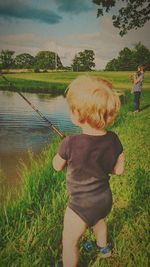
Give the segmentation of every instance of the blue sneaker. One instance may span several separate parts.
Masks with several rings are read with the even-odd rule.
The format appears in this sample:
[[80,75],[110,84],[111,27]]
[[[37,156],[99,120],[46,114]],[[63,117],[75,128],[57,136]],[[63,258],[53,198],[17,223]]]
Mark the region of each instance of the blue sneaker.
[[90,251],[97,248],[97,245],[95,241],[84,241],[83,243],[83,247],[86,251]]
[[105,247],[101,247],[97,245],[95,241],[84,241],[83,244],[83,248],[88,252],[92,250],[96,250],[96,251],[100,252],[101,256],[101,258],[106,258],[111,256],[112,248],[112,246],[113,245],[109,244]]
[[112,245],[110,244],[109,244],[105,247],[101,247],[97,245],[97,248],[101,255],[101,258],[106,258],[111,256],[112,249]]

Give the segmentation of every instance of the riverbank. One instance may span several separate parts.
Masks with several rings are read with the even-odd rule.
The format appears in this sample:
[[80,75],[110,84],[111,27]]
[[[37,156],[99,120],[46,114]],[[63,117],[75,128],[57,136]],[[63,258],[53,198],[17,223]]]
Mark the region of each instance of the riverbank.
[[[149,104],[150,94],[150,90],[145,90],[142,95],[141,102],[141,112],[136,114],[132,113],[133,105],[133,96],[128,94],[128,100],[122,107],[117,121],[112,129],[118,134],[123,144],[126,160],[125,173],[118,177],[113,175],[110,181],[113,194],[113,208],[107,219],[108,227],[109,240],[113,242],[114,248],[112,258],[105,260],[101,260],[97,252],[93,251],[86,253],[82,246],[83,238],[80,243],[80,266],[89,267],[114,267],[119,266],[123,267],[130,266],[134,266],[139,267],[148,266],[148,248],[149,242],[148,238],[149,220],[148,216],[149,204],[148,198],[149,194],[148,180],[150,169],[148,160],[150,156],[149,126],[148,122],[150,115],[150,108]],[[43,151],[37,161],[33,159],[32,154],[30,154],[30,168],[24,167],[22,173],[22,194],[13,202],[7,202],[4,208],[1,208],[0,215],[1,242],[0,247],[0,258],[1,266],[13,266],[17,267],[24,266],[48,266],[52,267],[57,265],[60,258],[62,249],[61,240],[64,210],[67,202],[67,195],[65,187],[65,171],[58,173],[53,170],[51,162],[60,141],[59,139],[55,139],[52,145]],[[89,229],[83,239],[94,239],[93,235]]]
[[[37,73],[20,73],[4,74],[5,77],[13,84],[14,84],[14,87],[10,85],[0,76],[0,90],[20,91],[24,92],[45,93],[52,93],[63,94],[66,89],[69,83],[75,78],[79,75],[90,75],[99,76],[108,80],[113,83],[113,85],[116,90],[125,91],[130,90],[132,86],[132,84],[129,78],[129,75],[134,72],[105,72],[107,71],[96,72],[91,72],[59,72]],[[146,72],[145,74],[144,89],[148,89],[150,84],[150,72]]]
[[17,78],[13,76],[13,74],[9,75],[4,75],[4,77],[11,83],[9,83],[1,77],[0,78],[0,90],[5,91],[19,92],[38,93],[46,94],[46,93],[50,94],[54,94],[59,95],[65,92],[67,86],[68,85],[64,83],[48,82],[44,81],[32,80],[32,78],[28,80],[29,79],[23,79],[19,77]]

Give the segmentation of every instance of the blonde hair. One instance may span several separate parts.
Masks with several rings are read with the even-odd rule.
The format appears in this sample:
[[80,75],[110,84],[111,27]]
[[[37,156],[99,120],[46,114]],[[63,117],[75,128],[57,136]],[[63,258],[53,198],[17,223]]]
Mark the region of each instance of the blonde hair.
[[80,76],[71,82],[68,88],[67,95],[67,101],[72,112],[77,111],[79,116],[78,120],[80,124],[87,123],[93,128],[97,129],[101,129],[105,128],[113,123],[118,112],[120,107],[120,101],[118,96],[116,92],[112,88],[112,84],[104,79],[92,76]]

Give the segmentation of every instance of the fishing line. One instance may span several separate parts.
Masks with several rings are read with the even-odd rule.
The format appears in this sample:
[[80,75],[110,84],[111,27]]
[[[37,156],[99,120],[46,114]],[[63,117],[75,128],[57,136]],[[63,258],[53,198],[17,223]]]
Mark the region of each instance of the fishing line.
[[65,136],[62,132],[47,119],[41,112],[41,111],[38,110],[24,95],[20,92],[18,92],[16,86],[11,82],[1,73],[0,72],[0,76],[10,85],[8,86],[12,86],[17,92],[31,107],[48,125],[48,127],[54,131],[56,133],[62,138],[66,137]]

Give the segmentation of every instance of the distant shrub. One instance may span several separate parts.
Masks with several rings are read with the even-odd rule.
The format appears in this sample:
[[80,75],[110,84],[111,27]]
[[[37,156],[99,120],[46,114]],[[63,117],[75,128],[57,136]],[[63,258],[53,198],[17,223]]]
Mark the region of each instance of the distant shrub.
[[34,72],[36,73],[40,73],[40,69],[38,68],[34,68]]

